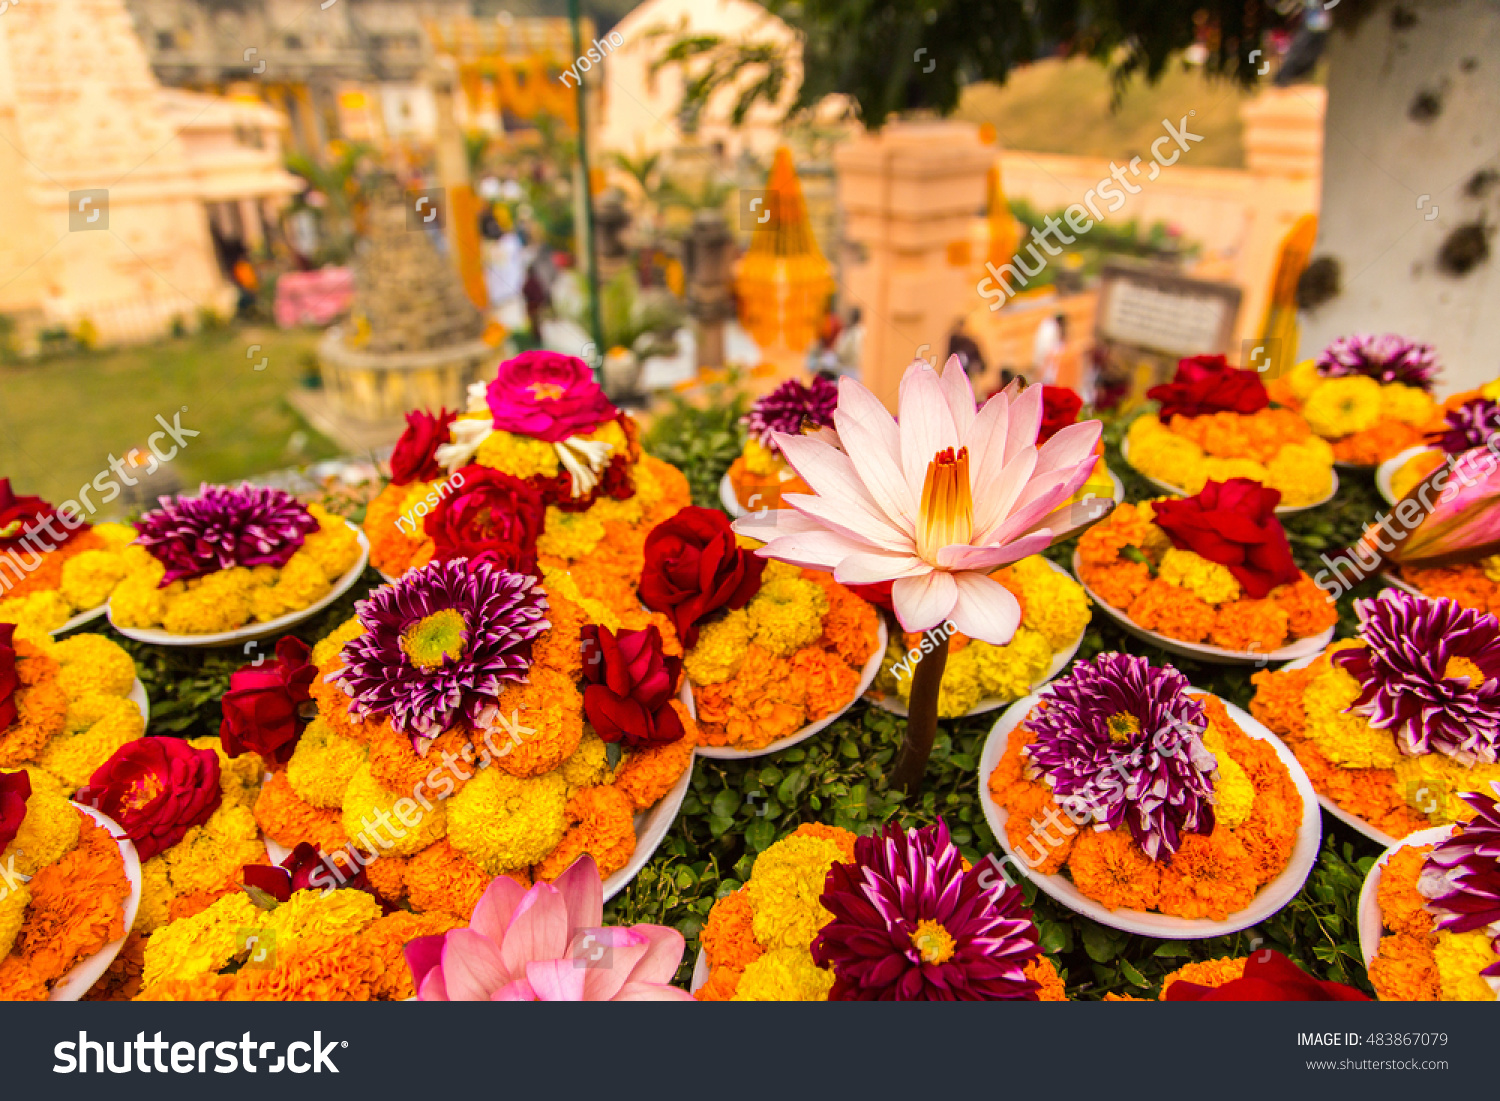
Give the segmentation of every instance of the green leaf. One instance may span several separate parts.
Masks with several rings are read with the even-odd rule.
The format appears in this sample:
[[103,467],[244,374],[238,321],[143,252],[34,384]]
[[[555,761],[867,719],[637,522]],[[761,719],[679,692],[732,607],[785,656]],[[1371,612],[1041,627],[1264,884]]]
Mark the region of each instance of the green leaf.
[[1122,958],[1119,962],[1120,973],[1133,985],[1140,988],[1147,988],[1150,984],[1128,960]]
[[748,825],[745,831],[746,843],[753,852],[760,853],[770,846],[777,839],[775,826],[772,821],[764,818],[758,818]]
[[714,817],[727,818],[732,818],[741,805],[742,801],[739,792],[730,789],[726,789],[719,792],[715,797],[711,806],[711,813]]
[[1191,947],[1186,943],[1179,941],[1165,941],[1158,945],[1151,955],[1162,958],[1177,958],[1190,957],[1192,953]]

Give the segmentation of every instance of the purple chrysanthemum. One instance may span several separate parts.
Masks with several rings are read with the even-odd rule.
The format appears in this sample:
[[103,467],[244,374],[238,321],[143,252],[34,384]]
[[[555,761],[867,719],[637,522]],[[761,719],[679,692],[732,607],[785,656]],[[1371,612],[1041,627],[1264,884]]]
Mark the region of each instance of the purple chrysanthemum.
[[1432,345],[1411,341],[1397,334],[1356,334],[1336,339],[1317,358],[1317,368],[1320,375],[1327,378],[1362,375],[1383,383],[1399,383],[1431,392],[1438,370],[1435,352]]
[[1135,842],[1153,861],[1177,852],[1183,831],[1209,833],[1214,826],[1212,776],[1218,762],[1201,741],[1207,725],[1202,702],[1187,694],[1188,680],[1174,667],[1152,667],[1146,658],[1111,652],[1079,664],[1053,684],[1045,706],[1034,710],[1026,720],[1036,739],[1024,752],[1031,765],[1038,769],[1059,801],[1087,811],[1111,829],[1128,826]]
[[1500,402],[1482,398],[1478,398],[1467,402],[1446,414],[1444,430],[1428,434],[1428,439],[1449,454],[1457,454],[1476,448],[1488,446],[1491,439],[1500,433]]
[[505,570],[486,561],[458,558],[411,570],[393,584],[381,587],[355,606],[364,634],[346,643],[341,654],[346,667],[328,676],[353,698],[349,711],[354,718],[387,717],[394,729],[408,733],[420,754],[426,745],[418,739],[432,739],[462,721],[479,730],[493,725],[495,702],[507,684],[526,679],[534,639],[549,628],[546,597],[535,578]]
[[838,401],[838,389],[835,383],[823,377],[817,377],[807,386],[797,379],[790,379],[754,403],[744,421],[751,435],[763,446],[773,451],[779,451],[773,441],[773,433],[801,434],[806,427],[824,427],[832,425]]
[[[941,818],[934,825],[905,831],[891,823],[878,836],[856,838],[854,863],[831,866],[820,902],[835,918],[821,929],[811,948],[815,963],[836,973],[828,1000],[939,1001],[986,1000],[1036,1000],[1037,983],[1026,976],[1023,965],[1039,956],[1038,932],[1015,887],[1008,888],[983,863],[964,872],[962,858]],[[987,886],[985,874],[996,881]]]
[[[1417,888],[1429,901],[1428,909],[1435,915],[1437,928],[1462,933],[1489,927],[1492,933],[1500,933],[1500,802],[1480,792],[1468,792],[1460,795],[1477,813],[1472,820],[1457,827],[1453,836],[1435,847],[1426,860]],[[1480,972],[1487,976],[1500,976],[1500,963],[1495,963]],[[1491,788],[1500,795],[1500,783],[1491,783]]]
[[1365,718],[1373,727],[1390,730],[1402,752],[1412,756],[1439,751],[1466,765],[1496,762],[1500,741],[1500,620],[1464,607],[1449,598],[1433,599],[1389,588],[1375,598],[1355,601],[1364,647],[1339,651],[1332,659],[1361,683],[1362,694],[1348,710]]
[[235,567],[284,566],[302,545],[306,535],[319,530],[319,524],[304,505],[283,490],[246,484],[235,487],[204,485],[196,496],[161,497],[161,508],[145,513],[137,523],[137,542],[167,567],[160,586]]

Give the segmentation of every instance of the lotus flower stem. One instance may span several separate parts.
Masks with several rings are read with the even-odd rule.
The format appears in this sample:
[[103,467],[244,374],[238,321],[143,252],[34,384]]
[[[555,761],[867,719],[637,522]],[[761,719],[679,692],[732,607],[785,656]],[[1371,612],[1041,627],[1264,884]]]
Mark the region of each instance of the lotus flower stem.
[[905,738],[898,753],[890,779],[890,786],[912,796],[920,790],[934,741],[938,718],[939,692],[949,650],[949,636],[942,632],[934,632],[942,636],[932,651],[921,658],[913,671],[913,680],[908,706],[908,720]]

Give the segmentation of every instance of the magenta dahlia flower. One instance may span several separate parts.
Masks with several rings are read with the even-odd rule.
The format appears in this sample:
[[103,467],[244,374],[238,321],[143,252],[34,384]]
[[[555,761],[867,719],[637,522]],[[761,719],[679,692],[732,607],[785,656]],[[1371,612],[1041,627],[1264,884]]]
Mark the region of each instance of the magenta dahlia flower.
[[1500,434],[1500,402],[1477,397],[1446,413],[1444,429],[1430,434],[1427,439],[1449,454],[1458,454],[1476,448],[1488,446],[1490,440]]
[[1399,383],[1431,392],[1438,372],[1435,351],[1431,345],[1411,341],[1397,334],[1356,334],[1336,339],[1319,356],[1316,362],[1319,374],[1328,378],[1362,375],[1383,383]]
[[[1419,890],[1429,901],[1428,909],[1435,915],[1437,928],[1459,933],[1490,927],[1492,932],[1500,930],[1500,803],[1479,791],[1459,795],[1477,812],[1472,820],[1457,827],[1452,837],[1436,846],[1426,860],[1418,886]],[[1489,966],[1481,973],[1488,976],[1500,975],[1500,962]],[[1500,783],[1491,783],[1491,788],[1500,795]]]
[[1187,694],[1188,680],[1174,666],[1154,667],[1145,658],[1110,652],[1078,664],[1052,684],[1046,707],[1033,709],[1026,721],[1036,740],[1024,750],[1025,759],[1041,773],[1059,801],[1087,810],[1110,830],[1128,826],[1137,845],[1153,860],[1171,856],[1179,848],[1182,832],[1210,833],[1213,827],[1213,774],[1218,762],[1201,741],[1207,725],[1202,702]]
[[770,393],[755,401],[743,421],[752,437],[765,448],[780,453],[773,436],[777,432],[800,436],[807,427],[820,428],[832,426],[839,395],[837,384],[821,375],[806,385],[797,379],[789,379]]
[[820,902],[835,918],[821,929],[810,949],[815,963],[836,973],[829,1000],[937,1001],[1036,1000],[1037,983],[1026,976],[1023,966],[1040,955],[1037,930],[1017,888],[1006,888],[1002,879],[984,886],[985,865],[964,870],[961,854],[952,841],[942,819],[931,826],[903,831],[898,825],[888,823],[880,835],[856,839],[854,863],[831,866]]
[[534,640],[549,628],[546,597],[535,578],[499,568],[489,561],[459,558],[410,570],[395,583],[379,588],[355,606],[364,634],[348,642],[341,651],[345,667],[329,676],[352,698],[349,711],[354,718],[387,717],[394,729],[408,733],[420,755],[426,743],[461,721],[482,730],[495,723],[495,701],[508,683],[523,681],[529,668]]
[[1464,764],[1495,763],[1500,745],[1500,620],[1464,607],[1449,598],[1434,599],[1388,588],[1377,597],[1354,602],[1365,647],[1340,651],[1331,659],[1358,680],[1363,692],[1349,710],[1365,718],[1373,727],[1391,730],[1401,751],[1412,756],[1439,751]]
[[160,586],[239,566],[284,566],[302,545],[306,535],[318,531],[319,523],[299,501],[280,489],[243,484],[237,487],[203,485],[196,497],[161,498],[162,508],[145,513],[137,523],[137,542],[167,567]]
[[489,384],[485,397],[496,429],[555,443],[591,431],[618,413],[594,378],[593,373],[584,360],[548,351],[530,351],[500,363],[496,380]]

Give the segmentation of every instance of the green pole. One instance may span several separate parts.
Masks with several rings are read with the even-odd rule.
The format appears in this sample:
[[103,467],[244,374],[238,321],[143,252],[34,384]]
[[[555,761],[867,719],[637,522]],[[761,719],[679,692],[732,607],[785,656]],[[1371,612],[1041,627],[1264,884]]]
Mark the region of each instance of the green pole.
[[[577,147],[582,177],[582,202],[591,326],[598,362],[595,375],[602,375],[603,357],[607,350],[604,346],[600,309],[597,257],[592,200],[587,131],[586,97],[584,82],[580,78],[576,90],[576,111],[578,131]],[[568,6],[572,32],[572,41],[575,57],[583,57],[579,0],[569,0]]]

